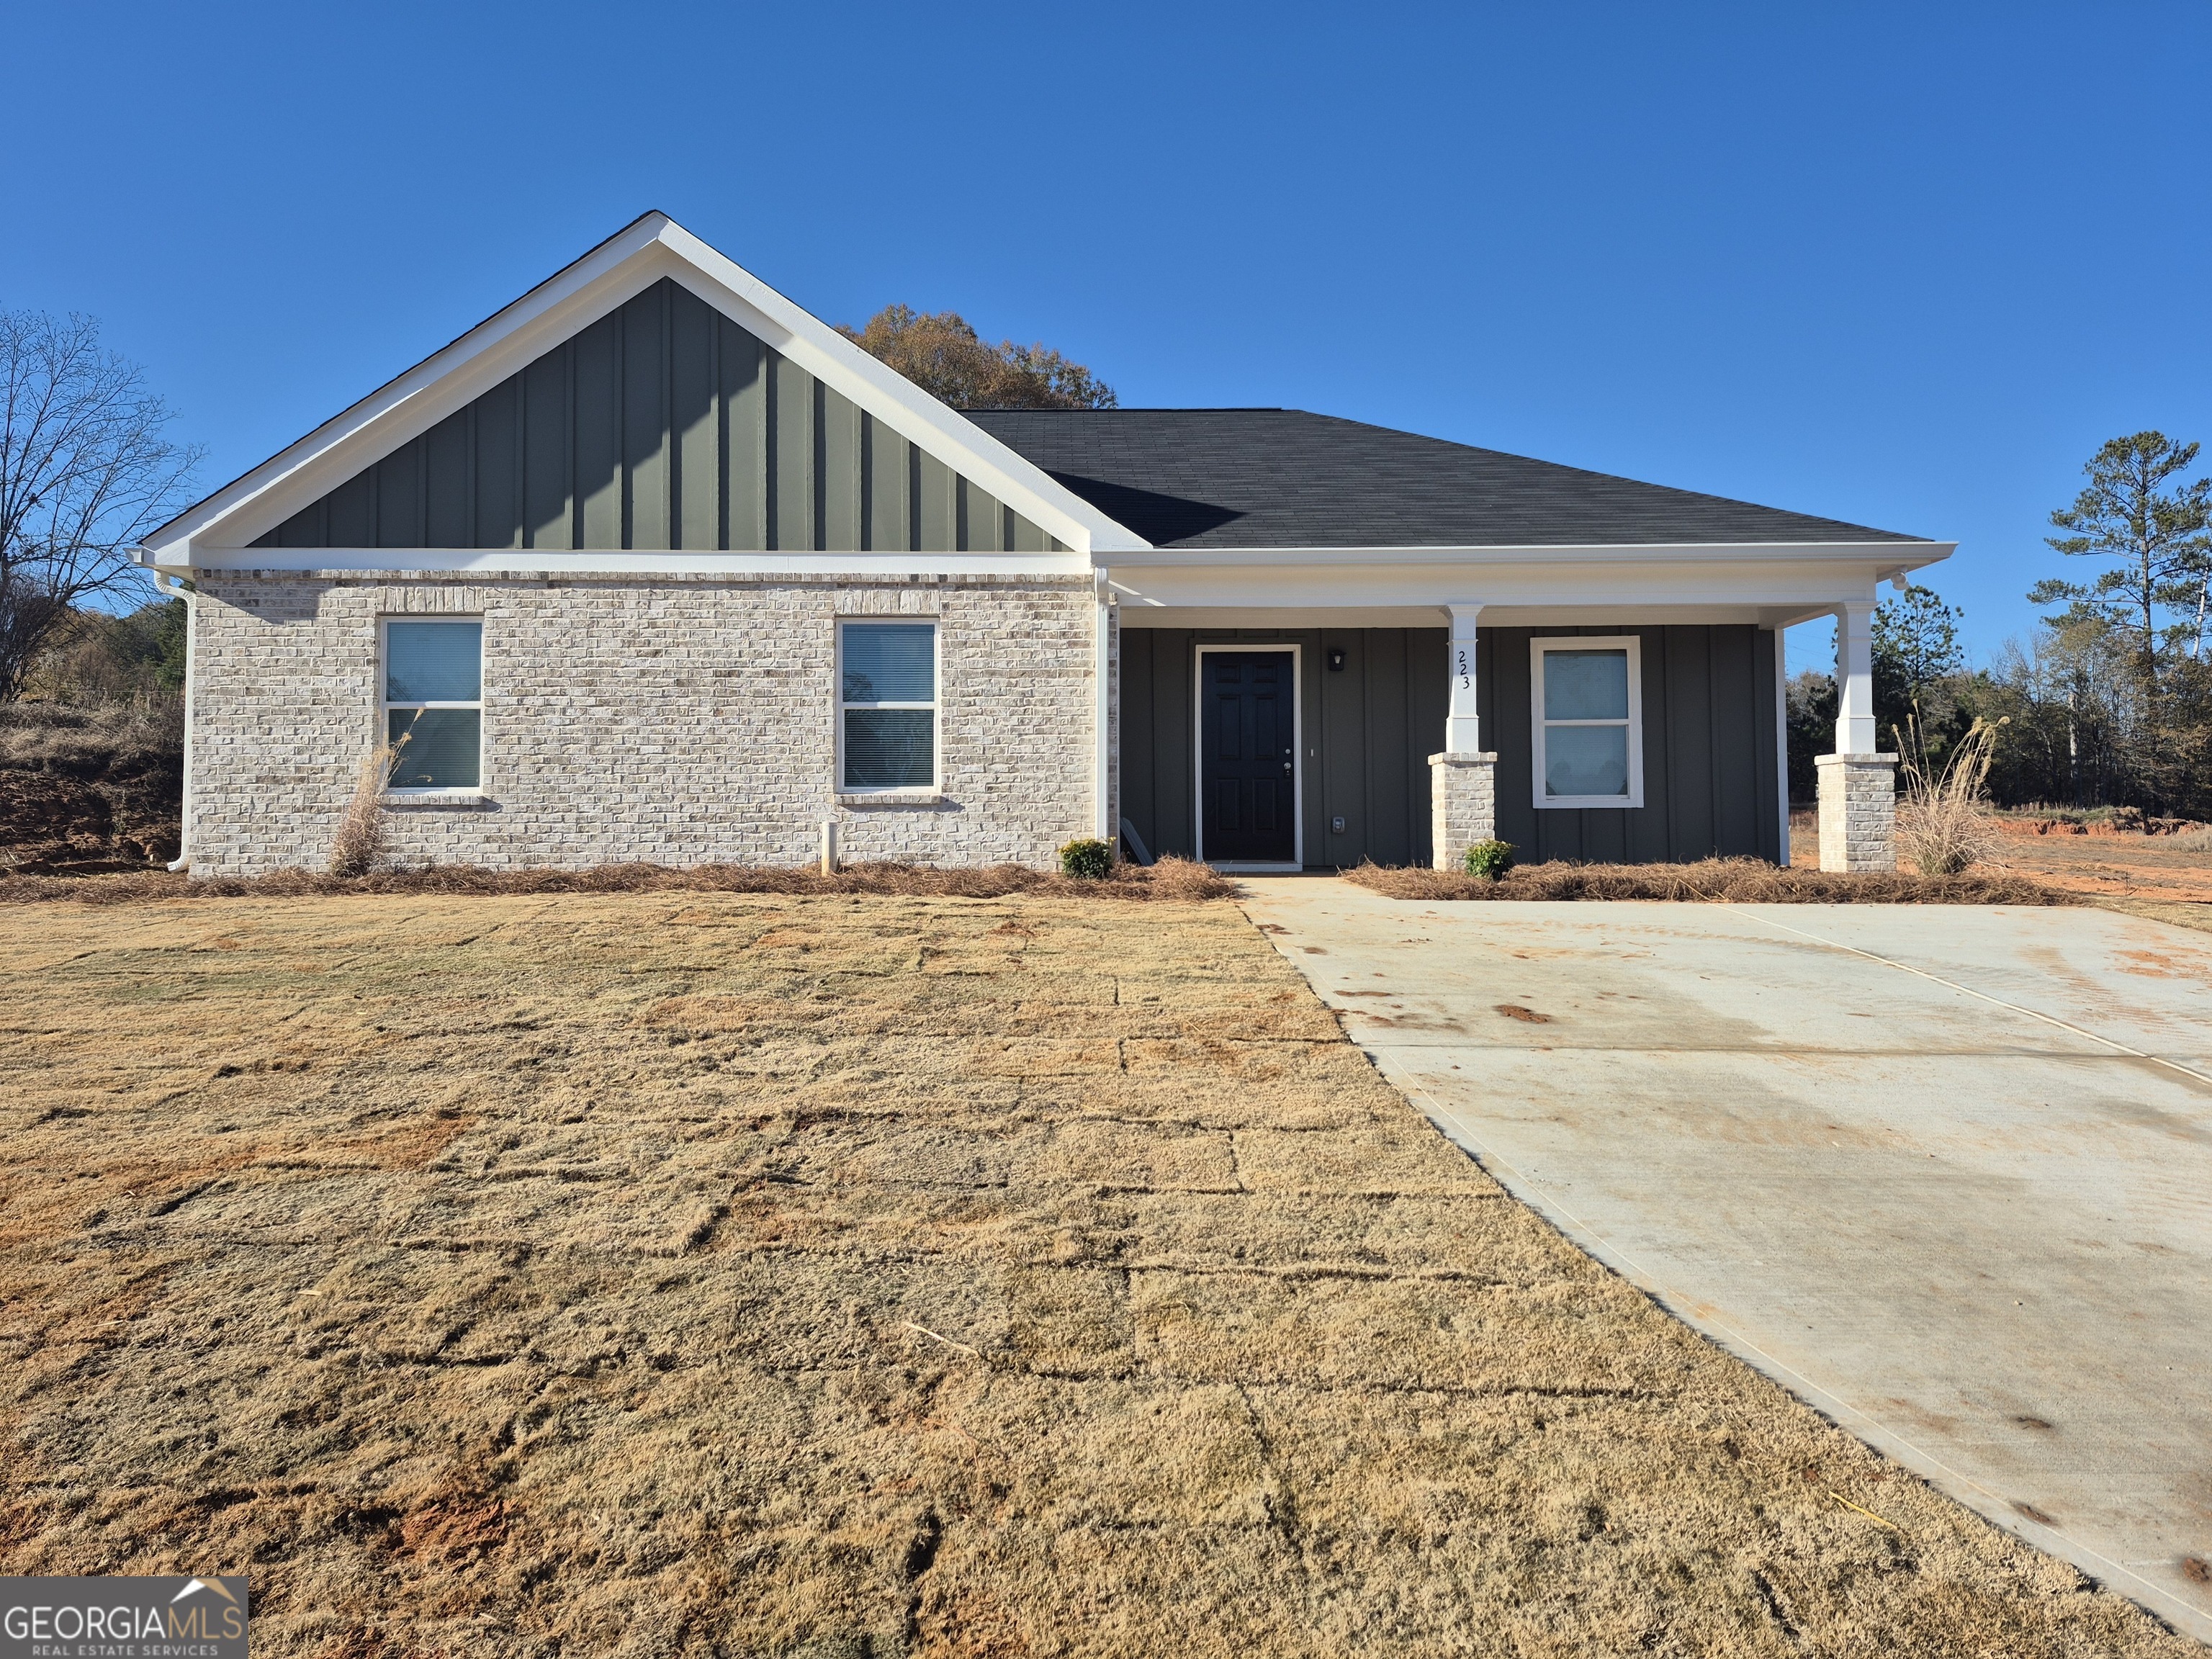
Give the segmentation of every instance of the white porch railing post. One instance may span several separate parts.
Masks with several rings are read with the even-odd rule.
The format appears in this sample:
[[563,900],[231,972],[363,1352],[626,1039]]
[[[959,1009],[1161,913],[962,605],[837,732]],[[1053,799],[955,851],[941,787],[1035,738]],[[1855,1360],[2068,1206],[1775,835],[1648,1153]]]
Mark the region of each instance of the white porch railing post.
[[1477,623],[1482,605],[1455,603],[1447,607],[1451,623],[1448,644],[1449,697],[1444,750],[1431,756],[1432,866],[1443,871],[1459,869],[1468,846],[1493,837],[1495,821],[1495,754],[1481,751],[1477,689]]

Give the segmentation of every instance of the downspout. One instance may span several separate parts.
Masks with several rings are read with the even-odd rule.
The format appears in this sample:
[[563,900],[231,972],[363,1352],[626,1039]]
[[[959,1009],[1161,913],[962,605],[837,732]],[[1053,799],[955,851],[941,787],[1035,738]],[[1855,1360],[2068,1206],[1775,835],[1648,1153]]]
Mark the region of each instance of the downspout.
[[1106,569],[1094,568],[1094,836],[1115,846],[1118,834],[1114,724],[1116,714],[1115,604]]
[[[184,697],[184,738],[179,831],[179,856],[165,866],[171,872],[188,872],[191,865],[190,832],[191,823],[191,799],[195,690],[194,656],[196,626],[195,590],[190,586],[156,568],[151,570],[157,589],[169,597],[183,600],[186,606],[186,647]],[[143,555],[144,550],[134,550],[134,554]]]

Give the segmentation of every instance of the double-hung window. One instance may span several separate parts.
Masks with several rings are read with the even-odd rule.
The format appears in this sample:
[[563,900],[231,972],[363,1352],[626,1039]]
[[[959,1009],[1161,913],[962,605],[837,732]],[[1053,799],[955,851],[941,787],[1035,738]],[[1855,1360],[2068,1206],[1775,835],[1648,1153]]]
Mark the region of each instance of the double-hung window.
[[387,742],[400,745],[389,786],[394,791],[463,791],[480,788],[482,764],[482,623],[477,619],[389,619],[383,625],[385,734]]
[[840,788],[844,793],[936,788],[937,785],[937,629],[935,623],[848,620],[839,623],[840,723]]
[[1534,804],[1540,808],[1639,807],[1644,803],[1639,641],[1634,636],[1537,639],[1531,641]]

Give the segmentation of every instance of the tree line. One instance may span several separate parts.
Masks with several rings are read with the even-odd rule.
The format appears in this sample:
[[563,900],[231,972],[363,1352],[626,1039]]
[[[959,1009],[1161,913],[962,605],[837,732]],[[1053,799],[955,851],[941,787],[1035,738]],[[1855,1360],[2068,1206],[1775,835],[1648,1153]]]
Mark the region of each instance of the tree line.
[[[2071,503],[2051,512],[2049,545],[2069,558],[2098,562],[2086,579],[2052,578],[2036,583],[2026,597],[2048,610],[2027,641],[2008,641],[1986,665],[1970,669],[1957,636],[1961,613],[1928,588],[1915,587],[1876,608],[1873,639],[1876,730],[1885,747],[1917,738],[1938,762],[1980,720],[1997,727],[1989,791],[1999,805],[2134,806],[2151,814],[2212,817],[2212,478],[2185,477],[2197,463],[2200,446],[2147,430],[2106,441],[2083,468],[2087,481]],[[1837,694],[1832,676],[1808,672],[1790,681],[1787,702],[1791,799],[1814,799],[1814,755],[1832,750]]]

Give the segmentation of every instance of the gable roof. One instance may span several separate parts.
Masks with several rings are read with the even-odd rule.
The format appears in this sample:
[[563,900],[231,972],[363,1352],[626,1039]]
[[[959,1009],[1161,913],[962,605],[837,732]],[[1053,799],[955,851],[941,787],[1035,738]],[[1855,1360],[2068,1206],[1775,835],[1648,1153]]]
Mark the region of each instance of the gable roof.
[[647,213],[506,307],[259,465],[187,509],[144,539],[151,564],[174,568],[186,567],[195,549],[242,549],[371,466],[409,444],[562,341],[574,337],[665,277],[676,283],[873,418],[1079,552],[1143,550],[1144,541],[958,413],[922,391],[658,211]]
[[1113,410],[972,410],[968,418],[1159,549],[1322,549],[1922,543],[1925,538],[1615,477],[1302,410],[1275,409]]

